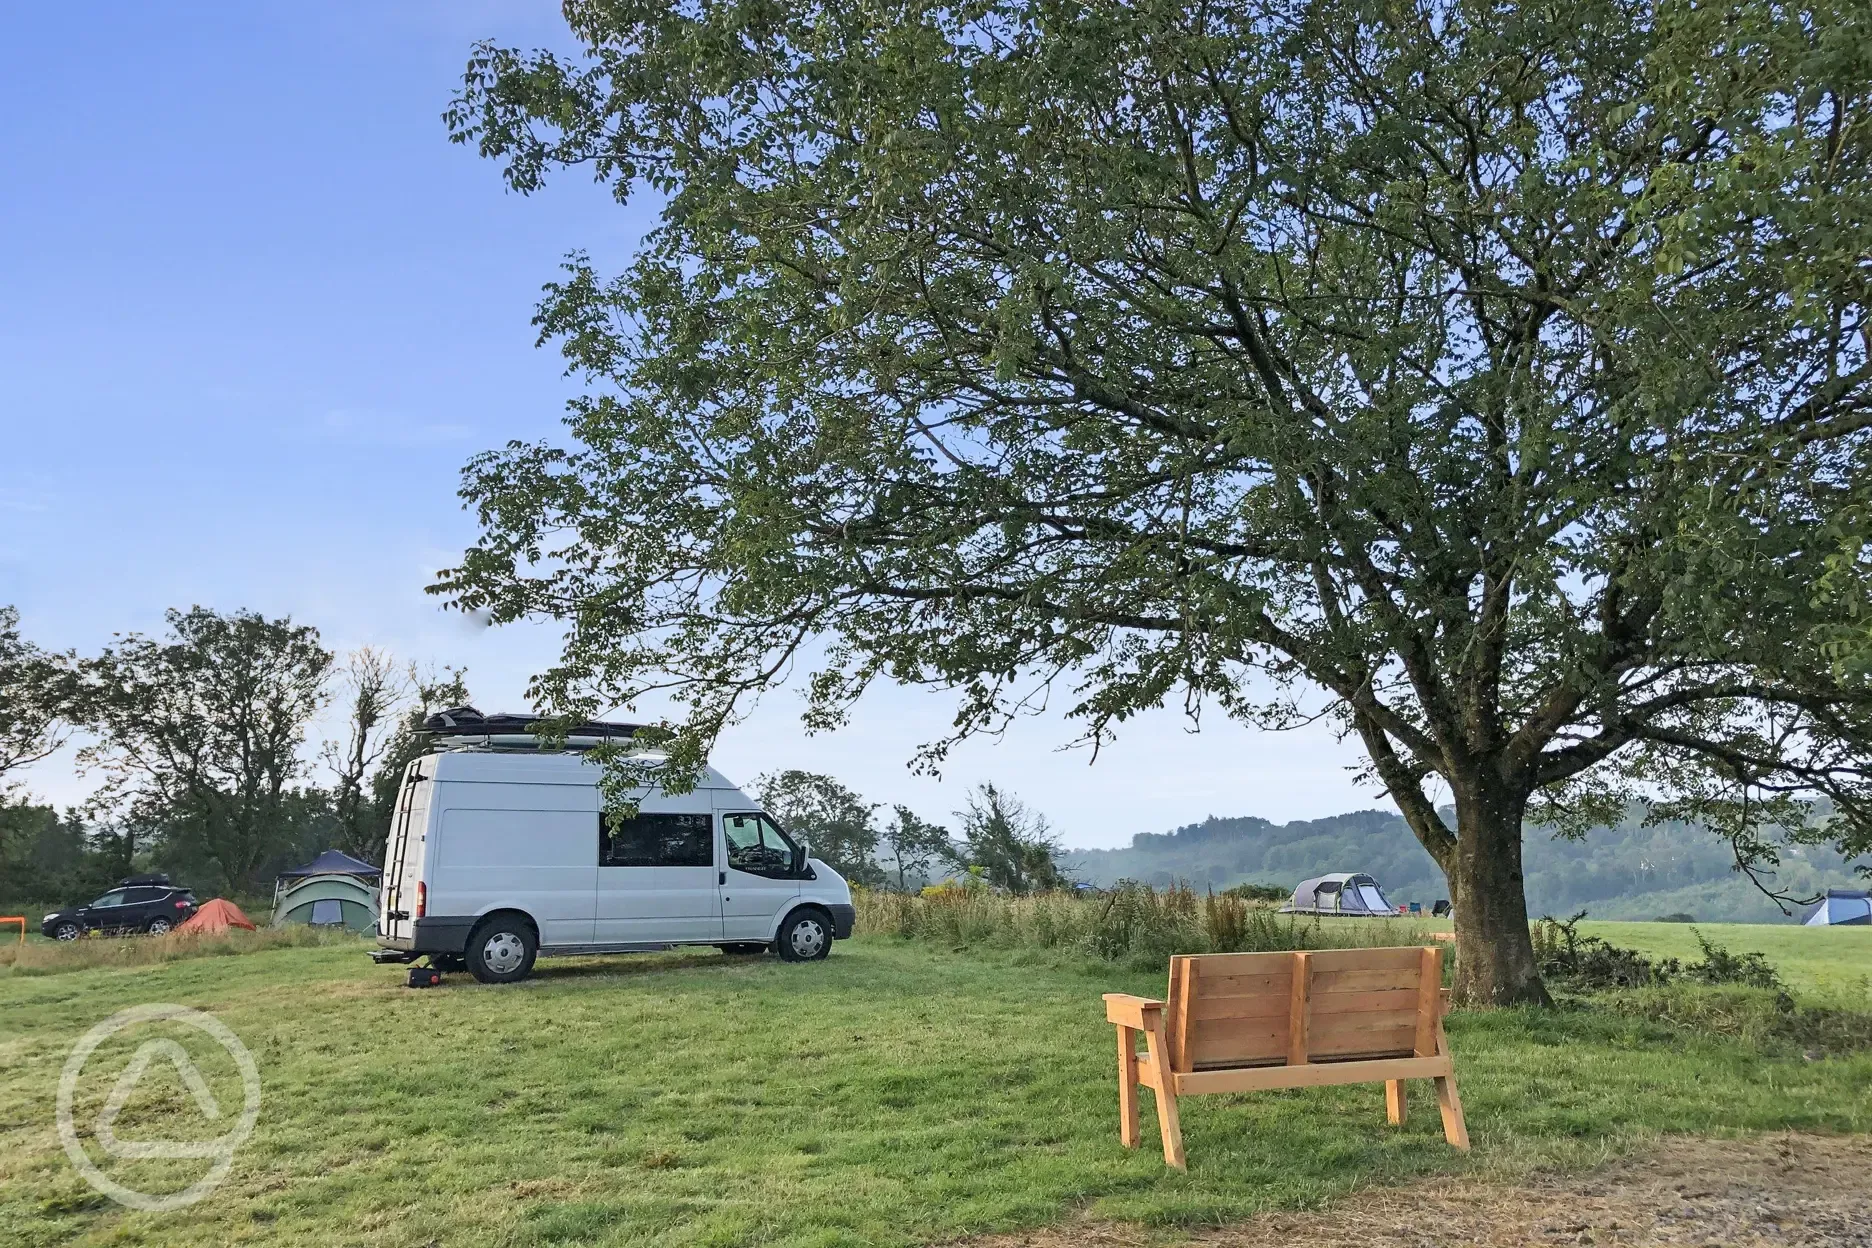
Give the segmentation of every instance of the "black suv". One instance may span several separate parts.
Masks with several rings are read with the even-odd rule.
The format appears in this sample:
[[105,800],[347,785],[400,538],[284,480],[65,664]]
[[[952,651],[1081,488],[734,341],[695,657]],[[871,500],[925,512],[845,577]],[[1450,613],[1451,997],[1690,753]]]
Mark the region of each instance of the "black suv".
[[140,931],[158,935],[167,933],[197,911],[196,899],[189,889],[172,885],[166,875],[132,876],[89,904],[47,914],[42,923],[42,933],[47,937],[63,941],[76,939],[86,930],[111,931]]

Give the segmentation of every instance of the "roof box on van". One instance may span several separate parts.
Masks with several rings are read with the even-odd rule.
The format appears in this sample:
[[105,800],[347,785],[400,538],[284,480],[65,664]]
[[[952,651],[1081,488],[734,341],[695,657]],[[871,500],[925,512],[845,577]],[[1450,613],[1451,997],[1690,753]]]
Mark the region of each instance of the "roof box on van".
[[[535,715],[503,713],[485,714],[470,705],[445,709],[429,716],[423,721],[423,731],[438,743],[478,743],[521,748],[536,744],[533,727],[543,718]],[[567,734],[567,746],[572,748],[593,745],[605,740],[629,738],[635,735],[641,725],[618,722],[592,721],[573,726]]]

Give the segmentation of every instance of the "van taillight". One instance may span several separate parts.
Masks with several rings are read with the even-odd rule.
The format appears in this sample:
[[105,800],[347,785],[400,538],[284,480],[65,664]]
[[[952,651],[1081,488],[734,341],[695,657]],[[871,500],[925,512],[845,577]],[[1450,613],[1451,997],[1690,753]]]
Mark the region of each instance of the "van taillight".
[[426,913],[426,883],[419,881],[417,885],[417,898],[414,917],[419,919],[424,917]]

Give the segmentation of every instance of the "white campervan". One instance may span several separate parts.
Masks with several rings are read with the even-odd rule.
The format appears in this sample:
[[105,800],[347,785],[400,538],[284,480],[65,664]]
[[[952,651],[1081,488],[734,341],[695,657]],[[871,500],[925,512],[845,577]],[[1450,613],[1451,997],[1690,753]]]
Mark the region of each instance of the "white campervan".
[[528,976],[537,956],[656,950],[682,945],[715,945],[729,952],[773,951],[787,961],[825,958],[834,939],[850,936],[854,915],[849,886],[717,771],[707,768],[694,791],[679,796],[652,790],[642,795],[634,819],[605,814],[598,784],[601,768],[577,752],[546,752],[459,744],[414,760],[406,770],[386,849],[378,928],[380,961],[409,961],[426,954],[441,969],[467,968],[482,982],[512,982]]

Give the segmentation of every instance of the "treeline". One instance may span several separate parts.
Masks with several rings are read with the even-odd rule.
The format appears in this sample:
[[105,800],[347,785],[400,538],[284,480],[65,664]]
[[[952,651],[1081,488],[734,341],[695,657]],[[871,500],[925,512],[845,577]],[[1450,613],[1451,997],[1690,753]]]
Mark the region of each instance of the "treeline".
[[[162,635],[125,634],[93,656],[45,650],[22,637],[16,610],[0,606],[0,898],[50,900],[84,896],[135,870],[162,869],[200,889],[239,892],[262,888],[281,869],[329,846],[380,863],[402,770],[422,749],[415,730],[433,709],[468,701],[462,670],[425,671],[370,647],[340,657],[322,645],[316,628],[245,611],[171,610]],[[77,737],[76,764],[100,786],[83,808],[62,813],[31,800],[19,779],[25,769]],[[342,732],[315,754],[308,749],[308,727],[335,700],[346,714]]]
[[[331,846],[380,864],[403,771],[424,747],[418,730],[429,713],[470,701],[462,669],[424,670],[370,647],[339,657],[322,645],[316,628],[249,612],[170,611],[162,636],[124,635],[92,657],[44,650],[21,637],[15,610],[0,606],[0,900],[65,901],[99,892],[133,870],[162,869],[198,888],[240,893],[264,889],[279,871]],[[767,810],[810,842],[813,853],[861,885],[908,890],[948,876],[965,876],[1017,896],[1060,887],[1059,845],[1045,818],[996,785],[980,785],[955,815],[955,832],[898,804],[886,812],[829,776],[791,769],[762,776],[754,786]],[[77,735],[79,768],[102,783],[84,808],[61,813],[26,796],[19,775]],[[335,701],[345,713],[341,733],[315,753],[308,749],[309,725]]]
[[[1253,817],[1212,818],[1162,834],[1139,833],[1128,848],[1071,852],[1064,861],[1068,870],[1096,885],[1130,878],[1162,887],[1178,881],[1217,891],[1248,881],[1291,887],[1301,879],[1333,871],[1365,871],[1377,878],[1394,901],[1428,901],[1449,896],[1441,873],[1396,812],[1369,810],[1283,825]],[[1585,909],[1596,919],[1645,919],[1687,913],[1705,921],[1781,922],[1787,916],[1736,868],[1730,844],[1701,827],[1673,820],[1647,826],[1635,816],[1614,827],[1597,828],[1580,840],[1557,838],[1537,828],[1528,829],[1523,856],[1530,913],[1563,916]],[[1856,866],[1824,846],[1784,846],[1763,879],[1791,897],[1813,896],[1829,886],[1851,886]]]

